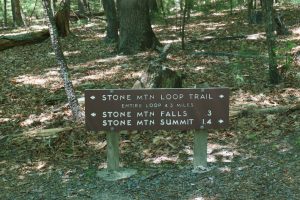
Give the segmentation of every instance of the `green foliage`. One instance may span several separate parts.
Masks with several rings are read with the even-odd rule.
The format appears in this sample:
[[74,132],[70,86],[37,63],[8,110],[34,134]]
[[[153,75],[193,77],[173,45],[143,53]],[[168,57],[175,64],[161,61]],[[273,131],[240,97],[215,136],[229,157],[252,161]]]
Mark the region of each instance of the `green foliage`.
[[296,139],[295,143],[298,148],[300,148],[300,136]]
[[95,89],[99,88],[100,85],[95,82],[86,82],[82,84],[77,88],[81,91],[83,91],[87,89]]
[[291,1],[286,1],[284,2],[289,2],[293,4],[300,4],[300,0],[289,0]]
[[251,134],[247,134],[246,137],[248,140],[257,140],[257,134],[255,133],[249,133]]
[[0,104],[4,104],[7,100],[7,98],[4,94],[0,93]]
[[234,63],[230,65],[230,74],[231,74],[233,79],[234,85],[238,86],[238,87],[244,84],[245,82],[242,72],[242,70],[244,67],[245,66],[241,63]]
[[43,102],[47,105],[54,105],[59,103],[66,102],[67,97],[64,90],[62,89],[58,91],[47,96],[43,99]]
[[294,43],[296,42],[290,41],[286,41],[282,46],[278,46],[276,50],[277,53],[279,58],[278,60],[280,64],[281,62],[282,68],[281,66],[281,71],[286,72],[290,69],[293,63],[293,59],[292,55],[290,55],[291,50],[298,45]]
[[88,19],[79,19],[78,21],[77,19],[77,23],[76,21],[77,25],[81,26],[79,25],[84,25],[88,24]]

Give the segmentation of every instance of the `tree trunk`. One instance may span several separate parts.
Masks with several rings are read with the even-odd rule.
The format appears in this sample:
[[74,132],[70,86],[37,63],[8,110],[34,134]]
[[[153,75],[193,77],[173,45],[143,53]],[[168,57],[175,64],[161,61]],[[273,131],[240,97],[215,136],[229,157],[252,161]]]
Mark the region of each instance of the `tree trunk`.
[[18,0],[11,0],[12,14],[13,16],[14,26],[24,26],[24,22],[21,14],[21,8],[20,1]]
[[152,29],[150,19],[148,3],[144,1],[136,0],[120,0],[120,32],[119,51],[126,54],[131,54],[151,48],[155,48],[156,46],[160,44],[155,35]]
[[53,15],[54,16],[55,16],[56,4],[56,0],[51,0],[50,2],[51,8]]
[[185,48],[185,28],[186,18],[187,8],[187,4],[188,0],[185,0],[185,2],[183,10],[182,18],[181,22],[182,20],[181,29],[181,42],[182,50],[186,49]]
[[273,84],[277,84],[280,82],[281,78],[279,72],[277,68],[277,63],[275,49],[275,38],[274,31],[273,26],[274,28],[273,17],[273,0],[264,0],[263,3],[264,10],[265,16],[265,21],[266,41],[268,50],[269,60],[269,78],[271,83]]
[[148,67],[141,75],[139,79],[135,83],[132,88],[134,89],[153,88],[182,88],[184,76],[181,74],[165,66],[163,66],[163,62],[166,60],[168,52],[169,52],[170,48],[170,43],[163,48],[163,49],[158,59],[151,61]]
[[106,40],[109,41],[118,41],[118,23],[116,11],[116,6],[114,0],[102,0],[104,10],[107,20],[107,25],[106,29],[107,31],[106,36]]
[[232,16],[233,12],[233,0],[230,0],[230,13]]
[[248,21],[251,25],[253,22],[252,17],[253,13],[252,15],[254,9],[253,6],[253,0],[248,0],[247,3],[247,9],[248,17]]
[[68,36],[70,32],[69,22],[70,18],[70,0],[63,0],[63,5],[61,9],[57,11],[56,16],[55,14],[55,19],[56,25],[58,32],[59,36],[64,37]]
[[187,18],[189,21],[190,17],[191,11],[193,7],[195,2],[193,1],[195,0],[186,0],[185,3],[187,4],[186,8],[187,6],[186,10],[187,9],[186,15],[187,13]]
[[4,0],[3,5],[3,15],[4,23],[4,27],[7,27],[7,0]]
[[57,29],[55,25],[55,23],[50,4],[50,0],[43,0],[43,5],[46,12],[51,40],[52,46],[58,63],[60,67],[60,74],[63,80],[64,84],[65,91],[67,95],[69,105],[73,115],[73,118],[77,121],[81,120],[83,116],[77,99],[75,93],[72,83],[69,77],[68,69],[66,61],[61,48],[60,42],[58,36]]
[[87,8],[87,4],[86,0],[78,0],[78,9],[80,14],[83,15],[86,13]]

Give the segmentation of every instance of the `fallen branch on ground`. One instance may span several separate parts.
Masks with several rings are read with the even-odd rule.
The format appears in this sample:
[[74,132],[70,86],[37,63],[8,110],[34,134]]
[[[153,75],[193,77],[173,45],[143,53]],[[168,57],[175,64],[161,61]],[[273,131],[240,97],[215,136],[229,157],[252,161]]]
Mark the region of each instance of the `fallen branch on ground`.
[[46,29],[36,32],[32,32],[23,34],[15,35],[4,35],[0,36],[0,51],[3,50],[17,46],[23,46],[25,45],[38,43],[42,42],[48,38],[49,38],[50,35],[48,29]]
[[209,42],[215,40],[234,40],[245,39],[248,37],[245,35],[239,35],[237,36],[227,36],[223,37],[207,36],[201,39],[193,39],[189,41],[189,43],[202,42]]

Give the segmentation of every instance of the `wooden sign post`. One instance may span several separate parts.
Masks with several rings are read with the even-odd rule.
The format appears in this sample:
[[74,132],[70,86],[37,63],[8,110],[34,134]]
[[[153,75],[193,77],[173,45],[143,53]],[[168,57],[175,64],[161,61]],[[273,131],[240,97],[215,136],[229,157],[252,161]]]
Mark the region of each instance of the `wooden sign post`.
[[194,157],[193,162],[194,169],[198,169],[196,168],[200,166],[205,167],[207,167],[207,145],[208,131],[206,130],[198,130],[194,132],[194,147],[193,151],[194,151],[193,159]]
[[118,132],[107,132],[107,169],[110,170],[118,170],[119,168],[119,149],[120,137],[120,133]]
[[207,167],[207,138],[208,136],[207,129],[226,128],[229,123],[229,88],[195,88],[189,89],[145,89],[87,90],[85,92],[85,112],[87,129],[93,131],[107,131],[108,151],[107,167],[109,171],[119,171],[119,145],[120,135],[119,131],[125,130],[195,130],[194,145],[194,167],[200,166]]

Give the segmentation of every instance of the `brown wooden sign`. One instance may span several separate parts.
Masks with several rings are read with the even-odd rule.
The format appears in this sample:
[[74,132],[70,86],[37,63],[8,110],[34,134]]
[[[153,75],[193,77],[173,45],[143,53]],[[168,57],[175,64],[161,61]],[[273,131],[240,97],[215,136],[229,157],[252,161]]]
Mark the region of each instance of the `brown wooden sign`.
[[85,90],[85,107],[86,125],[88,130],[95,131],[106,130],[110,131],[131,130],[169,130],[173,129],[180,130],[205,129],[226,128],[229,123],[229,88],[212,88],[198,89],[194,89],[139,89],[89,90]]

